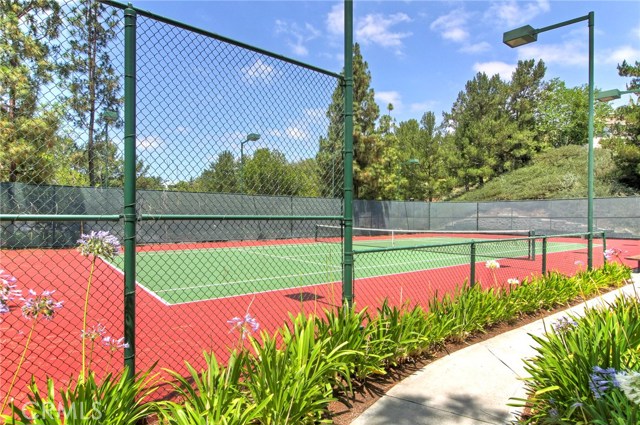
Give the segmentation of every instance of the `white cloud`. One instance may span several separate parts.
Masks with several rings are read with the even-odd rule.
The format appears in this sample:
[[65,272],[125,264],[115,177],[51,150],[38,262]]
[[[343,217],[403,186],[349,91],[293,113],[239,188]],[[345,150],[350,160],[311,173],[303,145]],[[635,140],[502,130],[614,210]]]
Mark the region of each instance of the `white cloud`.
[[417,102],[410,104],[409,108],[410,112],[415,113],[422,114],[428,111],[435,109],[438,103],[437,101],[425,101],[423,102]]
[[459,49],[460,52],[473,54],[480,53],[487,51],[491,49],[491,44],[485,41],[477,43],[465,45]]
[[307,138],[308,136],[308,132],[303,129],[299,127],[291,126],[286,128],[285,132],[287,136],[296,140],[303,140]]
[[402,102],[400,93],[396,91],[381,91],[379,92],[375,92],[375,98],[376,102],[380,105],[382,109],[386,110],[389,103],[393,104],[394,109],[398,110],[402,108]]
[[243,79],[247,82],[251,84],[260,80],[266,81],[270,81],[274,77],[276,72],[274,67],[264,62],[260,59],[257,59],[254,63],[248,66],[241,68],[241,71],[243,75]]
[[520,25],[530,21],[535,17],[542,13],[550,11],[550,5],[548,0],[539,0],[528,2],[522,2],[514,0],[493,2],[489,8],[485,13],[485,19],[496,20],[502,25],[509,27]]
[[489,61],[491,62],[476,63],[472,66],[475,72],[482,72],[486,74],[490,77],[496,74],[500,75],[500,78],[506,81],[510,80],[512,75],[516,68],[516,65],[498,61]]
[[586,42],[574,40],[570,40],[560,44],[541,44],[535,43],[522,46],[517,49],[519,59],[542,59],[546,64],[555,63],[567,66],[583,65],[584,67],[588,67],[588,53],[586,47]]
[[143,150],[155,150],[160,148],[164,145],[164,141],[160,137],[156,136],[144,136],[136,138],[136,142],[137,148]]
[[403,39],[411,35],[411,33],[390,31],[392,27],[398,24],[411,21],[408,15],[401,13],[397,13],[389,15],[375,14],[370,14],[359,20],[356,25],[356,29],[355,33],[357,40],[365,44],[371,43],[379,45],[383,47],[390,47],[401,48],[403,44]]
[[470,16],[468,13],[461,9],[456,9],[445,15],[439,17],[430,24],[430,29],[434,31],[439,32],[441,37],[447,40],[458,42],[463,42],[470,36],[466,28],[466,23]]
[[625,60],[629,63],[633,63],[635,61],[640,61],[640,49],[627,45],[626,46],[622,46],[614,50],[608,54],[606,59],[606,63],[618,64]]
[[326,26],[329,33],[335,35],[342,35],[344,32],[344,9],[342,1],[341,3],[334,5],[331,10],[328,14],[326,20]]
[[306,22],[303,27],[295,23],[291,23],[281,20],[276,20],[275,24],[276,26],[276,34],[282,34],[286,39],[287,43],[295,55],[302,56],[307,56],[309,52],[306,43],[320,36],[320,32],[310,24]]

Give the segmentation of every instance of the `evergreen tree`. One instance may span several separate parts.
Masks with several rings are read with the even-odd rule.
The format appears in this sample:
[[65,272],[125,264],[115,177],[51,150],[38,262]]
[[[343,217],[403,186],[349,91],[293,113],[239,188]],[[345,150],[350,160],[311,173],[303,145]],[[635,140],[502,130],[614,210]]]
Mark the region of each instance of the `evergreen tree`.
[[454,144],[458,155],[453,164],[460,182],[467,191],[472,185],[481,184],[504,171],[503,153],[508,139],[515,131],[515,127],[505,108],[507,93],[507,85],[496,75],[490,78],[485,73],[478,73],[474,79],[467,82],[464,92],[460,92],[450,113],[445,113],[445,125],[454,135]]
[[60,25],[59,5],[54,0],[0,0],[0,181],[35,183],[48,183],[55,169],[53,150],[61,141],[57,134],[60,123],[60,113],[57,105],[46,105],[41,98],[41,90],[44,85],[51,82],[55,74],[55,66],[51,58],[52,43],[58,36]]
[[[618,167],[618,177],[622,182],[640,190],[640,95],[632,95],[632,97],[628,104],[618,107],[613,115],[610,123],[611,137],[601,143],[614,151],[614,160]],[[631,81],[626,85],[629,90],[640,89],[640,62],[636,60],[635,65],[631,65],[624,61],[618,67],[618,74],[623,77],[631,77]]]
[[209,168],[203,171],[202,173],[195,181],[199,191],[221,193],[240,193],[240,186],[238,165],[235,160],[233,154],[227,150],[218,155],[216,161],[212,162]]
[[[375,189],[363,187],[372,183],[372,177],[378,174],[367,169],[371,167],[377,167],[376,162],[381,159],[383,143],[378,138],[375,132],[375,125],[380,115],[379,108],[375,101],[374,90],[370,87],[371,77],[367,63],[361,55],[360,46],[356,43],[353,50],[353,68],[354,80],[353,93],[354,133],[354,193],[356,197],[367,196],[374,196]],[[330,122],[327,138],[321,138],[319,151],[316,157],[320,174],[320,179],[325,188],[322,193],[335,196],[340,196],[342,192],[342,157],[343,137],[344,89],[340,84],[334,91],[331,104],[328,109],[327,116]]]
[[[70,110],[69,117],[86,137],[87,172],[90,186],[96,186],[100,180],[99,175],[100,163],[104,164],[110,159],[108,154],[110,141],[106,140],[106,111],[118,111],[122,103],[121,84],[109,54],[110,43],[116,36],[119,19],[115,8],[108,8],[95,0],[84,0],[73,4],[68,19],[69,32],[68,49],[65,53],[64,80],[66,88],[70,94],[68,101]],[[117,128],[122,125],[119,119],[110,125]],[[102,161],[97,157],[100,152],[103,156]],[[101,142],[104,149],[99,149]]]

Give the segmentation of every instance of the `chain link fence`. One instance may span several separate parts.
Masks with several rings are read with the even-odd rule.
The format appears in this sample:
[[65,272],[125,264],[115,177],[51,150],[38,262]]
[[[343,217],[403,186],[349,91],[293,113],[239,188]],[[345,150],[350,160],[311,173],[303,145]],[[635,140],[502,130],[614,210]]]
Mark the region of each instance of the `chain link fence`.
[[[214,350],[223,361],[239,338],[228,321],[235,317],[254,316],[268,333],[285,323],[290,312],[341,305],[341,249],[312,242],[317,223],[340,225],[343,212],[343,77],[159,16],[108,2],[82,1],[14,6],[7,18],[6,54],[15,74],[2,85],[0,172],[1,226],[0,238],[3,279],[28,298],[30,292],[54,291],[53,298],[64,303],[51,320],[22,318],[20,296],[3,297],[1,319],[0,394],[3,400],[16,371],[20,367],[12,395],[25,402],[26,386],[33,374],[41,385],[46,374],[63,386],[81,371],[83,316],[86,310],[88,327],[100,329],[101,336],[91,342],[91,368],[99,374],[120,370],[124,361],[142,371],[154,365],[185,371],[184,360],[199,368],[203,350]],[[82,234],[107,231],[124,244],[124,253],[111,260],[81,256],[76,247]],[[128,347],[101,344],[107,335],[127,343]],[[135,176],[134,206],[131,202],[131,176]],[[135,273],[134,293],[125,276]],[[90,278],[89,302],[85,310],[85,296]],[[28,41],[38,49],[22,49]],[[134,266],[126,261],[133,252]]]

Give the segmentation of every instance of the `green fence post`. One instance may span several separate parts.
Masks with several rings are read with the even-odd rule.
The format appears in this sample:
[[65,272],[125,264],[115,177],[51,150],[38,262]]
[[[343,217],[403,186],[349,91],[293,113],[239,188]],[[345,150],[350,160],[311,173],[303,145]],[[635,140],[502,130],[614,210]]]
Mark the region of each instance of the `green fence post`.
[[353,216],[352,204],[353,200],[353,186],[352,182],[353,168],[353,54],[353,0],[344,0],[344,25],[345,29],[344,50],[345,59],[344,86],[344,192],[343,207],[344,217],[343,264],[342,301],[350,307],[353,302],[353,249],[352,238]]
[[475,276],[476,272],[476,246],[475,242],[471,242],[470,247],[470,285],[471,287],[475,286],[476,280]]
[[542,241],[542,275],[546,277],[547,267],[547,238],[543,236]]
[[136,12],[130,3],[125,10],[125,51],[124,66],[125,70],[124,85],[125,100],[124,105],[124,233],[124,340],[128,345],[124,352],[124,364],[128,369],[128,377],[133,378],[135,371],[135,295],[136,273],[136,121]]

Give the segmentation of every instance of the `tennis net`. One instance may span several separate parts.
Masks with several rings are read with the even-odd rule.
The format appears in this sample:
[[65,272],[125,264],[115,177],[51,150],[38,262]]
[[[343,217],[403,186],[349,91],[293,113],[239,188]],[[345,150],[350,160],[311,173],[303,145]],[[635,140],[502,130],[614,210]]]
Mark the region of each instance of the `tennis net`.
[[[445,246],[453,244],[468,244],[472,242],[482,242],[482,251],[491,250],[491,241],[496,240],[495,245],[505,248],[507,252],[512,253],[507,257],[525,257],[531,259],[535,259],[535,245],[534,232],[529,230],[463,231],[435,230],[418,230],[367,228],[353,227],[353,239],[354,249],[402,247],[413,248],[428,247],[433,250],[439,246]],[[315,241],[323,243],[342,243],[343,235],[343,227],[317,224],[315,230]]]

